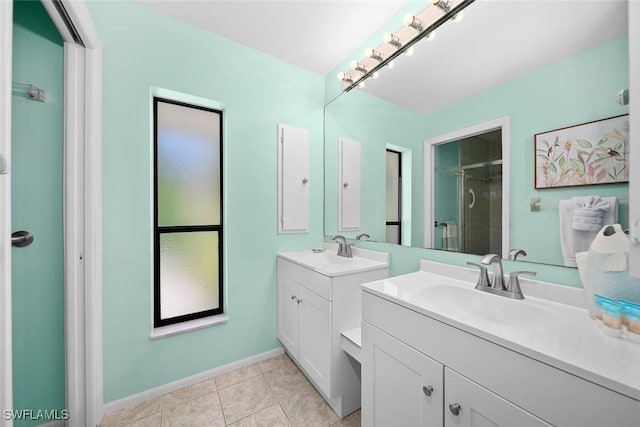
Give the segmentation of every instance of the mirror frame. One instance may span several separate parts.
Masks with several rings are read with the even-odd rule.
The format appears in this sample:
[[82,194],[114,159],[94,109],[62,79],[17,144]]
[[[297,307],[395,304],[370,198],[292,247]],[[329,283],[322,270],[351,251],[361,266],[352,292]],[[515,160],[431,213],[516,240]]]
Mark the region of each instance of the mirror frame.
[[505,116],[474,125],[424,140],[424,248],[435,248],[434,218],[435,214],[433,199],[435,192],[435,146],[470,137],[498,129],[501,129],[502,137],[502,251],[501,258],[507,258],[510,247],[510,163],[510,116]]

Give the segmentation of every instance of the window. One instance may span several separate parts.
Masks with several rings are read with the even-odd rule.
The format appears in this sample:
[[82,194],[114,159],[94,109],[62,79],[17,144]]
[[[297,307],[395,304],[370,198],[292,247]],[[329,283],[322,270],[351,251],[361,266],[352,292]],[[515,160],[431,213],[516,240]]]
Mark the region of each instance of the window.
[[401,153],[387,148],[386,153],[386,243],[392,243],[401,244],[402,236],[402,224],[401,220],[402,216],[402,202],[401,198],[402,190],[402,177],[401,173],[402,169]]
[[153,97],[154,129],[154,328],[223,313],[223,278],[222,163],[222,111]]

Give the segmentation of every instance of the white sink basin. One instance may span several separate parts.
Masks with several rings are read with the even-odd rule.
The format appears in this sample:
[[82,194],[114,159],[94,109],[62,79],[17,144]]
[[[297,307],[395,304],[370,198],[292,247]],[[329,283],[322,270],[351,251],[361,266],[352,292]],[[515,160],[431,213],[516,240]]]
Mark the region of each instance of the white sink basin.
[[544,308],[531,304],[526,300],[517,300],[495,295],[471,288],[465,288],[457,286],[435,285],[418,291],[419,296],[438,306],[442,310],[451,311],[507,326],[520,326],[532,323],[538,324],[542,321],[548,321],[553,314]]
[[350,258],[338,256],[332,244],[326,244],[327,248],[325,251],[317,252],[310,250],[280,253],[279,256],[293,262],[320,273],[329,276],[337,276],[384,268],[389,268],[389,255],[385,253],[357,248],[353,248],[353,257]]

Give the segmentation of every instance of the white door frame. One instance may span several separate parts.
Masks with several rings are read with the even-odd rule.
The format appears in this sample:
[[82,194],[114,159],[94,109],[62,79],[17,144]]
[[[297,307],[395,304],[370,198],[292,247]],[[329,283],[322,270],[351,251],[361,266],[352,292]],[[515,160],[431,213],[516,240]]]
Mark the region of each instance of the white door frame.
[[[102,116],[102,46],[85,3],[77,0],[41,0],[61,35],[64,42],[64,229],[64,249],[66,408],[70,415],[67,426],[97,426],[103,415],[102,312]],[[0,389],[0,408],[13,408],[12,390],[11,285],[11,210],[5,211],[0,215],[0,364],[0,375],[3,379]],[[11,105],[13,6],[12,1],[0,0],[0,105]],[[11,158],[11,110],[3,107],[0,112],[0,155],[4,155],[9,166]],[[11,175],[0,175],[0,206],[11,206]],[[12,421],[0,418],[0,427],[12,426]]]
[[434,248],[435,238],[434,228],[435,214],[434,205],[432,201],[435,190],[435,146],[462,139],[497,129],[502,129],[502,254],[502,258],[507,258],[510,242],[510,153],[510,116],[504,116],[499,118],[454,131],[428,139],[424,143],[424,248]]

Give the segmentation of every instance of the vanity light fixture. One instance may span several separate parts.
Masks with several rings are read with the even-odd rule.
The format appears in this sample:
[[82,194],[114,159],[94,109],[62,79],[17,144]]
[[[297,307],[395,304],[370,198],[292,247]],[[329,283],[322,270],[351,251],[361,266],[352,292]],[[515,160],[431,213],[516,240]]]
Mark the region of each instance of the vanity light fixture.
[[418,13],[405,15],[404,26],[398,29],[394,33],[388,32],[383,35],[383,43],[377,47],[365,50],[365,58],[352,61],[350,70],[345,73],[340,73],[338,77],[342,82],[342,91],[349,91],[356,87],[362,87],[365,80],[370,77],[377,78],[379,70],[383,67],[393,68],[395,58],[404,53],[411,57],[413,50],[413,45],[423,39],[430,41],[435,38],[435,30],[448,21],[459,22],[462,18],[462,11],[476,0],[433,0],[430,5]]
[[404,19],[404,23],[405,25],[413,28],[419,32],[422,32],[424,29],[424,23],[420,20],[414,15],[410,14],[407,14]]
[[384,58],[382,56],[379,52],[374,49],[370,48],[365,50],[365,56],[369,58],[371,58],[379,62],[382,62]]
[[364,74],[368,73],[369,70],[358,62],[359,61],[353,60],[350,65],[352,70],[360,72]]

